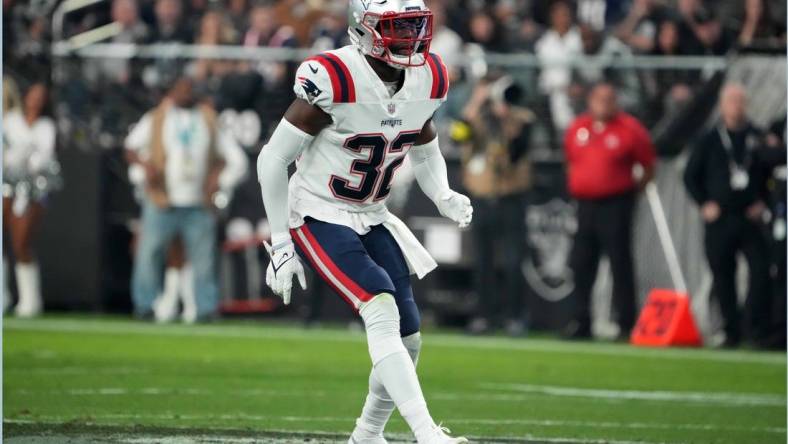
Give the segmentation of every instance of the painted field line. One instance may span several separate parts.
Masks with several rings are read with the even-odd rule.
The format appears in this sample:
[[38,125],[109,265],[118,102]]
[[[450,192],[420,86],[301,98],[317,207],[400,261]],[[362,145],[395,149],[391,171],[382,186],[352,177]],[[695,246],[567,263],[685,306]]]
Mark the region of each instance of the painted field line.
[[213,397],[217,396],[246,397],[275,396],[302,398],[306,396],[321,397],[332,396],[337,396],[324,391],[302,390],[251,389],[223,390],[216,390],[182,387],[175,388],[165,387],[147,387],[131,389],[123,387],[99,387],[97,388],[53,389],[38,390],[32,389],[7,389],[7,392],[20,395],[39,395],[43,394],[50,395],[89,396],[116,396],[139,395],[165,396],[170,395],[208,396]]
[[109,375],[119,375],[142,374],[150,373],[148,369],[125,367],[85,367],[75,366],[53,367],[11,367],[7,366],[3,369],[4,373],[44,374],[71,375],[94,375],[98,374]]
[[[279,397],[301,399],[305,397],[318,398],[330,397],[333,401],[342,396],[354,399],[358,399],[359,393],[334,392],[306,390],[247,389],[214,391],[184,387],[176,388],[149,387],[138,389],[130,389],[118,387],[105,387],[101,388],[57,389],[7,389],[5,393],[22,396],[44,395],[53,396],[128,396],[132,395],[161,396],[181,396],[214,397],[221,396],[244,397]],[[492,402],[510,403],[537,402],[541,400],[550,400],[553,396],[536,393],[520,394],[498,393],[465,393],[461,394],[444,392],[430,392],[427,397],[430,401],[460,401],[468,403],[479,402],[487,403]],[[608,399],[581,398],[574,402],[584,402],[596,405],[601,403],[617,405],[621,404],[622,400]],[[706,408],[704,404],[691,405]]]
[[711,392],[648,391],[596,389],[525,384],[497,384],[485,383],[479,385],[483,388],[523,393],[535,393],[556,396],[629,400],[661,401],[672,402],[690,402],[720,405],[768,406],[773,407],[785,407],[787,398],[777,395],[746,393]]
[[[489,425],[508,425],[531,426],[554,428],[580,428],[650,430],[694,430],[707,431],[758,432],[780,434],[785,434],[785,427],[731,426],[715,424],[673,423],[659,423],[599,421],[585,421],[542,419],[489,419],[455,418],[442,421],[456,427],[462,424]],[[354,417],[255,415],[241,413],[214,415],[196,415],[170,413],[166,414],[111,414],[89,415],[92,420],[145,420],[168,421],[208,421],[212,419],[217,419],[227,421],[252,421],[259,422],[272,421],[281,422],[349,424],[351,428],[355,421]],[[44,416],[40,418],[48,420],[68,421],[76,418],[70,416]]]
[[673,423],[668,424],[662,423],[646,423],[638,422],[628,423],[604,421],[605,422],[587,421],[554,420],[502,419],[453,419],[451,423],[465,423],[485,425],[516,425],[550,427],[600,428],[648,430],[673,430],[677,429],[684,430],[715,431],[719,430],[741,432],[760,432],[780,434],[786,434],[786,427],[730,426],[711,424]]
[[[219,324],[191,326],[146,324],[127,321],[112,321],[88,319],[46,319],[36,320],[12,319],[4,320],[4,328],[8,330],[46,331],[62,332],[116,334],[134,334],[160,336],[244,338],[249,339],[272,339],[276,340],[297,339],[330,342],[342,342],[365,343],[365,337],[362,333],[328,329],[314,330],[267,325],[253,326],[223,325]],[[457,334],[428,334],[424,335],[425,346],[505,350],[514,350],[595,355],[644,357],[648,358],[711,361],[738,363],[756,363],[785,366],[786,358],[784,353],[750,352],[746,351],[721,351],[705,349],[651,349],[599,343],[578,343],[539,339],[525,339],[470,337]]]
[[[677,442],[658,442],[622,440],[567,437],[547,437],[530,434],[515,436],[492,437],[486,436],[468,436],[471,441],[493,443],[526,443],[587,444],[684,444]],[[152,418],[142,415],[104,415],[102,416],[91,416],[91,421],[81,423],[86,425],[99,426],[128,427],[128,424],[99,422],[94,422],[98,419],[124,419],[128,416],[132,419],[154,419],[171,420],[196,418],[192,416],[170,416],[164,415],[159,418]],[[321,436],[328,438],[340,438],[335,442],[345,442],[345,435],[330,432],[303,430],[276,429],[262,431],[262,433],[275,433],[284,435]],[[66,423],[73,423],[76,418],[64,416],[46,416],[37,421],[28,420],[4,419],[4,423],[30,425],[41,424],[58,425]],[[221,443],[244,443],[247,441],[232,441],[240,439],[236,437],[222,438],[209,435],[205,437]],[[316,419],[312,417],[260,417],[250,416],[250,418],[266,418],[261,420],[288,418],[302,422],[309,422]],[[410,434],[387,434],[387,436],[403,442],[413,442]],[[225,414],[221,416],[201,416],[200,419],[227,419]],[[353,424],[354,418],[341,418],[342,422]],[[137,434],[144,435],[144,430],[140,430]],[[147,441],[122,441],[126,442],[149,442]],[[164,442],[160,440],[154,442]]]
[[[441,392],[429,393],[427,398],[431,400],[474,402],[510,402],[517,403],[560,396],[592,399],[596,402],[619,404],[623,401],[634,400],[648,402],[687,402],[706,405],[741,407],[766,406],[771,407],[783,407],[786,401],[767,395],[726,393],[714,392],[652,392],[607,390],[520,384],[482,384],[481,388],[510,391],[515,393],[457,393]],[[7,393],[24,396],[38,395],[61,396],[184,396],[211,397],[223,396],[240,397],[260,397],[264,396],[294,398],[312,397],[316,398],[329,397],[336,399],[338,394],[333,392],[312,390],[245,389],[223,390],[184,387],[146,387],[131,389],[123,387],[93,387],[89,388],[57,389],[7,389]],[[356,397],[356,393],[348,396]]]

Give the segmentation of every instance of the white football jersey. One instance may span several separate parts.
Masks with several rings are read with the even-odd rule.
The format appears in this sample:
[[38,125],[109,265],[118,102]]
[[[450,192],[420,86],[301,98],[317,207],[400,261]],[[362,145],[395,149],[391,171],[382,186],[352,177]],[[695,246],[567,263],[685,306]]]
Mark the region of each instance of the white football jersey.
[[385,85],[365,59],[362,53],[352,45],[308,58],[297,70],[294,88],[296,96],[319,107],[332,117],[333,123],[321,131],[299,157],[296,171],[289,183],[290,227],[300,226],[307,215],[331,223],[346,225],[363,235],[372,226],[383,222],[388,214],[385,204],[396,171],[428,120],[445,99],[449,84],[446,68],[436,54],[429,54],[423,66],[406,69],[403,86],[392,97]]

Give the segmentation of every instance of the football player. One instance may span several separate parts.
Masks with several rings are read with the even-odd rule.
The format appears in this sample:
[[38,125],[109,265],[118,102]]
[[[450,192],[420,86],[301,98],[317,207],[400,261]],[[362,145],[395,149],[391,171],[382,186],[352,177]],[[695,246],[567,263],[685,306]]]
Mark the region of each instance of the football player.
[[[465,443],[465,438],[453,438],[431,418],[414,369],[421,345],[419,329],[420,319],[410,283],[411,273],[421,278],[437,265],[404,223],[387,211],[385,204],[394,175],[407,154],[410,158],[418,184],[443,215],[465,228],[473,216],[469,198],[449,189],[446,166],[440,151],[432,115],[446,97],[449,84],[446,68],[438,56],[429,52],[433,16],[422,0],[349,0],[349,33],[352,44],[305,60],[297,70],[294,89],[297,96],[258,157],[258,175],[272,234],[266,282],[288,304],[294,276],[305,289],[304,271],[299,257],[359,313],[365,324],[368,346],[373,364],[366,401],[348,442],[360,444],[384,444],[383,429],[396,406],[420,444]],[[289,183],[287,169],[294,160],[297,168]]]

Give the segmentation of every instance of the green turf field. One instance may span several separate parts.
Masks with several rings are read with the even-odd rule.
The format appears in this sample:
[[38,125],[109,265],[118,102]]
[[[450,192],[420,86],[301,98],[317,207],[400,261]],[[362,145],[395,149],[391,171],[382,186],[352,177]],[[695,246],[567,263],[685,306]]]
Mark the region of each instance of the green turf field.
[[[12,443],[59,442],[337,442],[350,431],[365,395],[369,364],[363,334],[339,329],[309,330],[266,323],[225,322],[204,326],[162,326],[112,319],[56,317],[37,320],[5,319],[3,334],[3,408],[5,437],[13,436]],[[761,444],[786,442],[786,354],[704,350],[644,349],[615,344],[568,343],[544,339],[475,338],[426,331],[419,369],[423,387],[434,417],[455,431],[481,442],[507,441],[579,443],[710,443]],[[394,438],[407,439],[405,423],[397,417],[388,427]]]

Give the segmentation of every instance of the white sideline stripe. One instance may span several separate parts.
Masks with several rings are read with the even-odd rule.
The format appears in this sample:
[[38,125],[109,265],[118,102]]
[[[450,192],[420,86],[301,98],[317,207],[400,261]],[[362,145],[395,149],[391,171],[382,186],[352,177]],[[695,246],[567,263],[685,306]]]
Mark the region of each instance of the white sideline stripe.
[[[787,431],[785,427],[731,426],[712,424],[672,423],[650,423],[636,422],[630,423],[606,421],[582,421],[539,419],[456,419],[445,419],[444,422],[455,425],[466,424],[491,425],[514,425],[548,427],[567,428],[631,429],[638,430],[696,430],[707,431],[720,430],[738,432],[759,432],[783,434]],[[194,421],[214,419],[229,421],[274,421],[316,423],[347,423],[352,425],[356,419],[351,417],[332,417],[253,415],[242,413],[215,415],[189,415],[171,413],[173,414],[113,414],[89,415],[93,419],[140,420],[179,420]],[[75,418],[68,416],[56,415],[38,417],[46,420],[67,421]]]
[[[601,389],[583,389],[563,387],[515,384],[483,384],[482,387],[497,390],[512,390],[517,393],[430,393],[427,398],[434,400],[471,402],[475,401],[516,402],[533,401],[540,396],[549,397],[562,396],[594,399],[594,402],[603,402],[619,404],[623,400],[663,402],[691,402],[706,405],[710,404],[736,407],[769,406],[783,407],[786,401],[766,395],[711,392],[659,392],[620,391]],[[167,395],[192,396],[214,396],[221,395],[237,397],[252,397],[269,396],[302,398],[303,396],[316,397],[336,397],[337,394],[324,391],[317,391],[262,389],[213,390],[183,387],[176,388],[162,387],[148,387],[133,389],[118,387],[102,387],[100,388],[57,389],[45,390],[15,389],[6,390],[16,395],[89,396]]]
[[337,278],[333,274],[324,263],[317,254],[308,239],[304,234],[301,228],[295,230],[296,234],[301,240],[306,247],[308,253],[312,259],[337,288],[341,290],[348,299],[353,302],[354,306],[357,307],[360,305],[361,301]]
[[[7,330],[116,334],[133,334],[157,336],[200,337],[213,337],[247,339],[271,339],[275,340],[304,339],[320,341],[363,343],[366,339],[363,334],[337,330],[307,330],[261,324],[252,326],[202,325],[193,326],[145,324],[128,321],[112,321],[89,319],[24,319],[10,318],[3,321],[3,327]],[[576,343],[542,339],[483,338],[439,333],[424,335],[425,346],[438,347],[453,347],[467,349],[481,349],[526,351],[575,354],[635,357],[705,361],[728,362],[734,364],[751,363],[786,366],[786,353],[696,349],[660,349],[632,347],[594,343]]]
[[787,398],[777,395],[746,393],[710,392],[645,391],[629,390],[596,389],[525,384],[495,384],[485,383],[479,385],[484,388],[517,392],[522,393],[536,393],[554,396],[581,397],[629,400],[695,402],[715,404],[758,406],[774,406],[785,407]]

